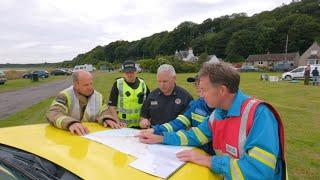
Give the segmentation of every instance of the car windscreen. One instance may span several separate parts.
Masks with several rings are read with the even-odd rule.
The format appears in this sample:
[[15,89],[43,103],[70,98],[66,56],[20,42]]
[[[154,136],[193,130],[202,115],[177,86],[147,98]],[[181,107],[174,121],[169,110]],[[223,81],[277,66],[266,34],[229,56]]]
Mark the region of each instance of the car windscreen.
[[295,73],[304,71],[304,68],[298,68],[294,70],[291,72]]
[[0,145],[0,179],[30,179],[35,180],[33,179],[45,180],[50,179],[57,180],[55,179],[77,180],[81,178],[69,171],[60,166],[53,163],[45,159],[38,156],[19,149],[4,145]]

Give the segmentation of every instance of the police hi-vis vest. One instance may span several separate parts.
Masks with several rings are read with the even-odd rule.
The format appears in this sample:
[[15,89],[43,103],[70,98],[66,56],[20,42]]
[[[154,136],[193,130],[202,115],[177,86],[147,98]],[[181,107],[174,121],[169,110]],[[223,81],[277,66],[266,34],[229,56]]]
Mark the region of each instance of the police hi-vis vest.
[[[133,89],[126,83],[124,78],[120,78],[118,79],[117,80],[117,86],[119,93],[117,105],[118,114],[118,118],[123,122],[127,124],[127,127],[138,126],[139,126],[140,117],[140,113],[143,102],[146,98],[147,87],[146,87],[145,83],[142,79],[138,78],[140,82],[138,87],[137,89]],[[141,103],[138,102],[140,97],[139,97],[143,92],[143,98]]]
[[[103,109],[103,97],[99,92],[95,91],[94,92],[90,97],[89,97],[87,105],[82,118],[81,121],[95,121],[97,116],[100,114]],[[67,103],[68,101],[67,108],[67,114],[74,118],[80,120],[81,115],[80,104],[79,100],[75,93],[73,86],[70,86],[70,87],[66,89],[61,92],[62,93],[67,97]]]
[[[256,109],[259,104],[263,103],[271,110],[275,117],[278,123],[279,140],[280,144],[281,152],[281,156],[283,163],[283,167],[286,168],[285,162],[284,139],[284,131],[282,122],[278,113],[271,105],[265,102],[260,101],[256,99],[251,99],[249,98],[242,104],[240,114],[241,112],[241,116],[237,117],[230,117],[225,120],[216,120],[214,116],[215,111],[211,115],[209,119],[210,126],[212,133],[212,146],[214,150],[217,155],[227,155],[231,157],[236,159],[240,159],[245,153],[244,146],[246,142],[247,137],[250,131],[253,124],[254,117]],[[266,153],[260,149],[256,148],[253,148],[247,153],[253,155],[260,154],[258,155],[265,158],[261,158],[266,164],[271,166],[276,163],[277,160],[272,157],[272,158]],[[231,172],[235,171],[231,165]]]

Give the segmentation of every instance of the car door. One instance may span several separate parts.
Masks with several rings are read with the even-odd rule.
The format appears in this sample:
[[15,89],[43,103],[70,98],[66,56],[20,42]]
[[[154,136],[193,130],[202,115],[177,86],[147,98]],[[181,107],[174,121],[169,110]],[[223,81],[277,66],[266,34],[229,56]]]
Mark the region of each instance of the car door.
[[304,76],[304,69],[306,68],[302,67],[300,67],[296,69],[291,72],[292,76],[292,78],[297,79],[303,78]]

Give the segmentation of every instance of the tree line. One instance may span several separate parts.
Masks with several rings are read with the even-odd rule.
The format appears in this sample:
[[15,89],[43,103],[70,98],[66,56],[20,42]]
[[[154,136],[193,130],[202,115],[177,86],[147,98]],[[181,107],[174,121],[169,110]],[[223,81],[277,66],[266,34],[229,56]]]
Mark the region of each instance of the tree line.
[[192,46],[195,55],[199,56],[203,53],[212,54],[229,62],[237,62],[242,61],[247,58],[249,54],[278,53],[284,53],[287,36],[289,37],[288,46],[288,52],[298,52],[302,53],[315,41],[320,42],[320,2],[317,0],[303,0],[293,2],[287,5],[283,5],[271,11],[265,11],[254,15],[250,17],[245,13],[241,13],[223,16],[213,19],[209,18],[198,24],[189,21],[183,22],[171,31],[164,31],[136,41],[116,41],[104,46],[98,46],[86,53],[78,55],[70,61],[65,61],[63,65],[90,64],[98,64],[99,62],[116,63],[120,63],[127,59],[137,60],[146,59],[155,59],[160,56],[173,56],[176,50],[185,50]]

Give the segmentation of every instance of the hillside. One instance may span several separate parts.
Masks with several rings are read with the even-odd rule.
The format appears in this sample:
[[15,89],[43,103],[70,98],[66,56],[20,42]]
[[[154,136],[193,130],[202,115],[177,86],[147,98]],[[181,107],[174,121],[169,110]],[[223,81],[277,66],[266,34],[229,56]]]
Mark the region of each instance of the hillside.
[[215,54],[219,57],[231,62],[235,62],[243,60],[251,54],[268,53],[266,52],[277,53],[284,53],[287,34],[289,38],[288,52],[304,52],[315,40],[320,41],[320,4],[318,0],[304,0],[302,1],[293,2],[288,5],[283,5],[271,11],[265,11],[249,17],[244,13],[235,14],[218,17],[213,19],[209,18],[198,24],[191,22],[183,22],[172,31],[167,31],[156,33],[151,36],[143,38],[139,40],[130,42],[126,41],[116,41],[103,46],[98,46],[84,54],[80,54],[72,60],[71,64],[82,64],[87,63],[96,64],[100,61],[115,62],[122,62],[126,59],[131,59],[136,60],[144,58],[153,58],[159,55],[173,55],[176,50],[184,50],[192,47],[195,55],[199,55],[204,52],[211,54]]

